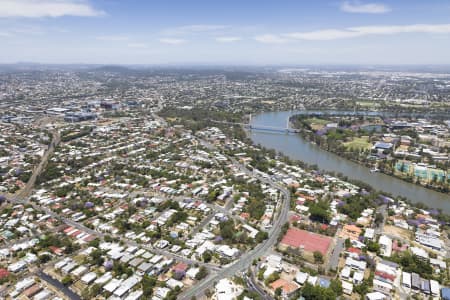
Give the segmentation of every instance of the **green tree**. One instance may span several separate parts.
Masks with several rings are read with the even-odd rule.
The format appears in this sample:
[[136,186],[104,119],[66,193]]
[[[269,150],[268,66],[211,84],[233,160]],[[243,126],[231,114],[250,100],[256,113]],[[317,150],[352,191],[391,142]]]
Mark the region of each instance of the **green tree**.
[[208,275],[208,271],[205,266],[201,266],[198,273],[196,274],[195,279],[197,280],[201,280],[207,276]]
[[104,258],[102,256],[102,251],[98,249],[94,249],[89,255],[92,263],[98,266],[101,266],[103,264],[104,260]]
[[51,256],[48,254],[43,254],[39,256],[39,263],[43,264],[51,260]]
[[329,288],[333,290],[338,296],[342,295],[343,292],[342,285],[341,281],[337,279],[334,279],[330,281],[330,285]]
[[323,257],[322,253],[318,251],[314,251],[314,253],[313,254],[315,263],[323,263]]
[[151,298],[151,297],[153,293],[153,289],[156,285],[157,281],[155,277],[147,275],[144,275],[141,282],[143,293],[144,298]]
[[271,274],[266,278],[265,283],[266,287],[267,286],[271,283],[279,279],[280,278],[280,274],[276,272],[275,272]]
[[328,204],[324,201],[319,201],[319,202],[311,204],[309,207],[310,219],[314,221],[318,221],[322,223],[329,223],[329,222],[331,218],[330,214],[328,210]]
[[205,263],[207,263],[211,261],[212,259],[212,253],[208,250],[206,251],[202,254],[202,258]]
[[384,218],[382,214],[380,213],[376,213],[375,218],[375,220],[374,221],[377,226],[381,224],[383,222]]
[[101,293],[102,292],[102,288],[101,285],[97,284],[94,284],[90,289],[90,299],[91,299],[95,297]]
[[371,252],[376,252],[377,254],[380,250],[380,246],[377,242],[371,241],[370,240],[367,244],[367,250]]
[[334,300],[337,298],[337,294],[330,288],[325,288],[318,286],[312,286],[312,285],[308,283],[307,282],[301,292],[302,296],[307,300]]
[[347,238],[344,243],[345,244],[345,248],[347,249],[351,247],[352,245],[351,244],[351,240],[348,238]]
[[235,232],[234,225],[234,221],[231,219],[224,222],[221,222],[219,226],[220,226],[220,234],[223,239],[232,239],[233,236]]
[[71,285],[73,282],[73,280],[71,276],[70,275],[66,275],[61,281],[62,284],[66,286]]
[[257,243],[260,243],[268,238],[268,233],[263,231],[260,231],[256,234],[255,239]]

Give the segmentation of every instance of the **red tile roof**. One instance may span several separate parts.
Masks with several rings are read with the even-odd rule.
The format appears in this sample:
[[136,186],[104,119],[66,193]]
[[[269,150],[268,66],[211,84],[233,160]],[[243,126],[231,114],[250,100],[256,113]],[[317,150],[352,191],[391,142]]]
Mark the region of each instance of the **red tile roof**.
[[325,255],[327,252],[331,243],[331,239],[325,236],[302,230],[295,228],[290,228],[282,239],[281,244],[296,248],[302,247],[305,251],[311,252],[318,251]]
[[175,272],[184,272],[188,269],[188,265],[183,263],[180,263],[176,265],[171,269]]
[[68,233],[74,229],[74,228],[70,226],[71,227],[68,227],[62,231],[64,231],[64,233]]
[[3,268],[1,268],[0,271],[0,279],[2,279],[8,276],[9,276],[10,272]]
[[285,279],[279,279],[270,284],[273,290],[276,290],[277,288],[281,288],[285,294],[289,295],[290,294],[295,291],[299,289],[299,287],[296,283],[284,280]]
[[362,252],[360,249],[352,247],[351,247],[347,249],[347,252],[352,253],[359,254],[363,253]]

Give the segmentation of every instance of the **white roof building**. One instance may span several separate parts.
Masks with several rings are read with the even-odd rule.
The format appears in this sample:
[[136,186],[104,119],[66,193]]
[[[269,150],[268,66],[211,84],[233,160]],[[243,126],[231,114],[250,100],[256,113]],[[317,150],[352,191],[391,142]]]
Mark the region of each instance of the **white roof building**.
[[353,284],[346,281],[341,281],[343,292],[348,295],[351,295],[353,291]]
[[350,257],[347,257],[345,264],[347,266],[353,269],[355,269],[363,271],[366,269],[367,263],[364,261],[359,261],[354,259]]
[[217,248],[217,252],[224,256],[228,257],[230,258],[235,257],[239,254],[239,250],[236,248],[231,248],[230,246],[226,245],[222,245]]
[[62,272],[65,274],[67,274],[72,270],[77,267],[77,264],[74,262],[72,261],[68,263],[62,268]]
[[123,296],[129,291],[137,284],[141,281],[141,277],[137,276],[138,275],[134,275],[123,281],[119,288],[114,291],[114,295],[121,297]]
[[366,228],[365,230],[364,237],[371,240],[374,238],[375,234],[375,230],[372,228]]
[[191,268],[186,272],[186,276],[192,279],[194,279],[197,274],[198,273],[200,269],[198,268]]
[[277,273],[278,271],[278,269],[276,268],[270,267],[272,266],[267,266],[267,267],[263,274],[263,278],[266,279],[274,273]]
[[183,288],[184,284],[180,281],[176,280],[172,278],[170,278],[170,279],[166,281],[166,285],[170,288],[173,289],[177,287],[181,288],[179,289]]
[[437,259],[431,258],[430,259],[430,264],[434,266],[438,266],[441,269],[445,269],[447,268],[446,263],[442,260],[438,258]]
[[88,270],[89,269],[85,266],[84,265],[80,266],[71,272],[71,274],[77,277],[79,277],[86,273]]
[[103,287],[104,290],[111,293],[115,291],[121,284],[123,280],[121,279],[116,279],[114,278],[107,284]]
[[217,300],[232,300],[236,298],[241,294],[243,290],[240,286],[236,286],[231,280],[224,278],[226,279],[222,279],[216,284],[215,288],[216,292],[215,294]]
[[8,271],[15,273],[20,271],[26,267],[26,262],[24,261],[18,261],[18,262],[10,264],[8,267]]
[[351,268],[349,266],[345,266],[341,271],[340,275],[342,279],[349,280],[351,272]]
[[15,290],[17,291],[21,291],[26,289],[27,288],[31,286],[35,283],[35,281],[33,277],[27,277],[22,280],[17,282],[15,286]]
[[392,284],[376,279],[374,279],[373,282],[373,287],[375,291],[383,292],[384,293],[390,293],[393,287]]
[[356,285],[361,284],[363,282],[364,278],[364,272],[362,271],[356,271],[353,276],[353,283]]
[[169,293],[170,293],[170,289],[169,288],[161,287],[159,288],[157,288],[155,292],[155,296],[160,299],[162,299],[166,298]]
[[392,239],[384,235],[382,235],[381,237],[380,235],[379,242],[381,255],[388,257],[390,257],[392,253]]
[[411,273],[405,272],[403,272],[402,275],[402,286],[409,288],[411,287]]
[[272,268],[281,269],[282,257],[278,255],[269,255],[266,259],[266,264]]
[[316,276],[309,276],[307,280],[308,283],[314,286],[316,285],[318,281],[318,277]]
[[410,249],[413,254],[414,255],[422,259],[428,259],[429,257],[428,252],[423,249],[418,247],[414,247],[414,246],[410,248]]
[[43,289],[43,290],[36,294],[33,298],[33,300],[44,300],[49,299],[52,294],[52,292],[47,289]]
[[108,273],[104,273],[101,277],[97,278],[94,282],[96,284],[98,284],[102,286],[108,282],[112,279],[112,275],[111,272],[106,272]]
[[430,282],[430,287],[431,295],[435,297],[439,297],[440,293],[440,284],[436,281],[431,279]]
[[143,295],[143,291],[141,290],[137,290],[133,292],[128,295],[124,300],[137,300],[141,299],[142,295]]
[[303,285],[306,281],[308,278],[309,274],[304,272],[299,271],[299,273],[298,271],[295,277],[295,281],[300,284]]
[[86,284],[88,285],[89,284],[93,282],[97,277],[96,273],[94,272],[90,272],[81,277],[81,281]]
[[374,292],[366,294],[366,299],[369,300],[385,300],[390,298],[384,294],[380,292]]

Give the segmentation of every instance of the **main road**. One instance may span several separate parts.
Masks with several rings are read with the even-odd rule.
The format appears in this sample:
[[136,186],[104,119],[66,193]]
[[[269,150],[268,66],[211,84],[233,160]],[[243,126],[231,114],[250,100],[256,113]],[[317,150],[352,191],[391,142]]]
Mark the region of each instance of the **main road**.
[[44,153],[40,162],[38,166],[36,166],[30,178],[23,188],[15,195],[13,197],[14,200],[24,199],[30,195],[33,188],[35,184],[37,178],[46,166],[48,159],[55,149],[55,148],[60,142],[60,133],[55,129],[52,133],[52,140],[46,151]]
[[[249,176],[253,177],[264,183],[280,191],[282,203],[276,214],[275,220],[272,227],[269,231],[269,235],[268,239],[258,245],[251,251],[243,255],[236,261],[220,269],[216,266],[195,261],[196,264],[204,265],[209,268],[213,272],[202,281],[192,288],[180,295],[179,299],[190,299],[191,297],[201,295],[216,282],[224,278],[230,277],[241,271],[246,271],[251,265],[254,259],[261,257],[276,244],[281,231],[282,226],[287,219],[290,206],[290,192],[284,187],[268,178],[264,178],[258,174],[252,172],[232,158],[231,159],[233,165]],[[48,159],[53,152],[56,146],[60,141],[60,136],[56,129],[53,133],[53,138],[51,144],[44,154],[40,163],[35,169],[30,179],[24,188],[14,197],[11,200],[15,202],[26,204],[31,204],[35,209],[39,209],[69,225],[93,235],[103,237],[103,233],[91,229],[79,223],[64,217],[45,207],[36,204],[29,201],[28,197],[33,189],[36,179],[42,171],[47,163]],[[156,249],[152,247],[152,251],[190,263],[194,263],[192,260],[168,252],[161,249]],[[201,143],[212,149],[216,149],[215,147],[204,141]],[[120,239],[128,244],[135,244],[135,242],[122,238]]]
[[[244,166],[236,161],[235,159],[231,158],[233,165],[239,168],[243,172],[252,177],[256,178],[260,181],[267,184],[280,191],[282,201],[281,206],[277,213],[276,218],[272,227],[269,231],[269,235],[268,239],[259,244],[252,250],[244,254],[236,261],[224,267],[217,273],[211,274],[192,288],[179,295],[179,299],[191,299],[192,297],[201,295],[216,282],[222,279],[233,276],[239,272],[248,270],[254,260],[262,256],[276,244],[283,225],[287,220],[290,207],[290,192],[284,187],[268,178],[265,178],[249,170]],[[200,142],[205,146],[211,149],[215,149],[215,147],[203,140]]]

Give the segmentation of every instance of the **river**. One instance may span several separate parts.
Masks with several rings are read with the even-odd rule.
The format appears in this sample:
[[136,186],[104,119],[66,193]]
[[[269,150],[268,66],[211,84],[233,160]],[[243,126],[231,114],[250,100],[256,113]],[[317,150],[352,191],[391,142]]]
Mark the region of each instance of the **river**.
[[[259,130],[252,130],[249,135],[255,144],[260,144],[264,147],[274,149],[283,153],[292,159],[297,159],[309,164],[316,164],[321,170],[339,172],[351,179],[363,181],[378,190],[387,192],[391,194],[405,197],[414,203],[421,202],[432,208],[437,208],[442,209],[445,213],[450,213],[450,195],[427,189],[381,173],[372,173],[368,168],[321,149],[317,146],[305,140],[297,134],[288,134]],[[285,127],[288,117],[300,113],[304,113],[304,111],[283,111],[279,112],[267,112],[254,115],[251,121],[252,126],[260,125],[274,127]]]

